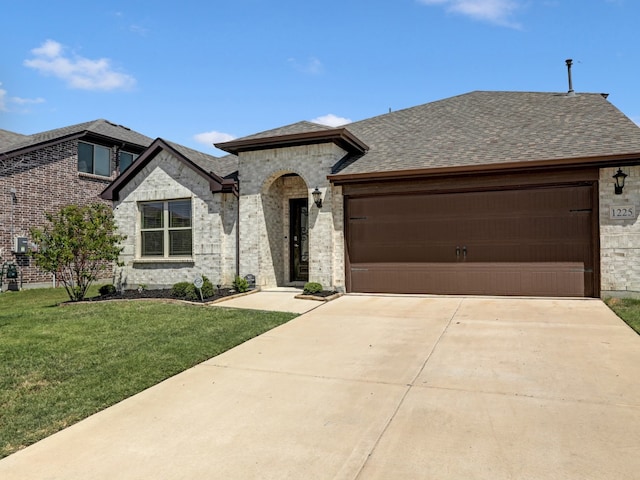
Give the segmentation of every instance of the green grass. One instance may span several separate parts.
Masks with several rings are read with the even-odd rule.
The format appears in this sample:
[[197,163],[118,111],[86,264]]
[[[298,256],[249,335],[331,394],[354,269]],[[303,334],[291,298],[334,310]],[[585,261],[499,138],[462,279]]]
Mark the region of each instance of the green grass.
[[607,298],[605,301],[608,306],[633,329],[640,335],[640,299],[624,298]]
[[[57,306],[68,299],[63,289],[40,289],[0,293],[0,459],[163,380],[294,318],[295,314],[276,312],[263,312],[145,301],[84,303],[65,306]],[[94,287],[89,296],[98,291]]]

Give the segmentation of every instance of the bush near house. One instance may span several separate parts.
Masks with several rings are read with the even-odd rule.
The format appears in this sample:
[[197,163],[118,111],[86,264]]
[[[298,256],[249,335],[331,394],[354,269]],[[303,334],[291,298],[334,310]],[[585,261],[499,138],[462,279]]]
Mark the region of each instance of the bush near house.
[[233,285],[234,289],[239,293],[243,293],[249,290],[249,284],[247,280],[246,279],[239,276],[236,276],[235,281],[234,279]]
[[323,287],[320,283],[314,282],[309,282],[304,285],[304,288],[303,293],[307,295],[311,295],[322,292],[323,291]]
[[[200,294],[194,284],[190,282],[179,282],[174,284],[171,290],[171,295],[177,298],[192,301],[198,301],[201,299]],[[205,276],[203,276],[203,285],[201,289],[202,297],[204,298],[208,298],[214,295],[214,287],[210,280]]]

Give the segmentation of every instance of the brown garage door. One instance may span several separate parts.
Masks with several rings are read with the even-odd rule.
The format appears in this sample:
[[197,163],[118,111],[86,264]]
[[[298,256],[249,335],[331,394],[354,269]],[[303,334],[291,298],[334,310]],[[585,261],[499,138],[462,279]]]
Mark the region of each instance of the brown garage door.
[[556,296],[594,296],[593,187],[588,185],[549,188],[463,193],[390,195],[348,198],[346,205],[348,222],[347,231],[347,281],[350,292],[365,292]]

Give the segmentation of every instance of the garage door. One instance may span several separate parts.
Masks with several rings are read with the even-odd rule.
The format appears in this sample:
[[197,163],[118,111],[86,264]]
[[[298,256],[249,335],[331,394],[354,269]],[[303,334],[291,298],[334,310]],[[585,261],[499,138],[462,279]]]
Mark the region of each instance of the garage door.
[[576,186],[462,193],[389,195],[348,198],[346,202],[347,230],[347,284],[350,291],[361,292],[559,296],[594,296],[593,185]]

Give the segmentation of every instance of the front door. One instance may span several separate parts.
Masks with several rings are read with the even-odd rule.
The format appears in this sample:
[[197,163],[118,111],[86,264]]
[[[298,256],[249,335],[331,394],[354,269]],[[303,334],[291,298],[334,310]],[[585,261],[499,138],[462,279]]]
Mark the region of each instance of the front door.
[[291,281],[308,282],[309,260],[308,217],[308,201],[305,197],[304,199],[290,199],[290,277]]

